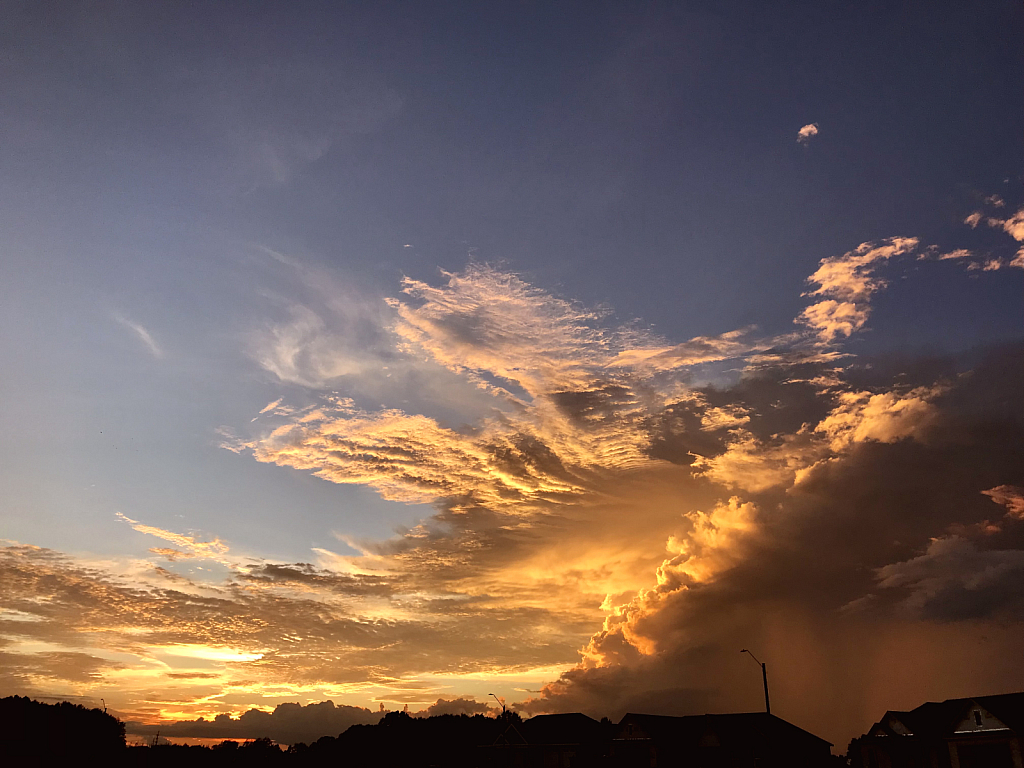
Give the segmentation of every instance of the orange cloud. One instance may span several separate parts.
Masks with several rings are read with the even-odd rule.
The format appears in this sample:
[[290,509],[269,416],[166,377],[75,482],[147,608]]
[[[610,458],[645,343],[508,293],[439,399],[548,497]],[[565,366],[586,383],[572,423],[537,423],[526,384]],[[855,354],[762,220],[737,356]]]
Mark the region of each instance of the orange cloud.
[[[910,361],[898,372],[856,361],[840,345],[867,321],[872,296],[886,287],[880,268],[917,248],[916,239],[895,238],[822,261],[810,280],[816,287],[794,333],[763,340],[750,329],[701,336],[676,344],[644,331],[604,326],[606,317],[486,265],[444,275],[438,286],[407,279],[403,298],[382,309],[362,371],[394,365],[456,383],[431,394],[464,420],[444,420],[410,406],[367,409],[357,399],[324,392],[314,405],[276,400],[260,411],[248,437],[225,439],[228,446],[263,462],[306,471],[331,482],[363,485],[396,502],[433,504],[430,515],[383,541],[359,541],[338,532],[359,554],[313,550],[310,564],[241,559],[220,539],[172,532],[120,516],[136,530],[168,543],[150,552],[165,559],[214,560],[227,575],[198,582],[148,560],[100,565],[28,546],[0,549],[0,635],[14,645],[22,688],[119,697],[142,718],[214,716],[301,699],[437,701],[449,680],[565,672],[530,707],[594,706],[679,701],[691,706],[738,705],[720,683],[739,648],[762,640],[799,679],[798,656],[819,641],[846,649],[840,629],[871,637],[865,622],[922,622],[941,615],[952,621],[1017,621],[1018,530],[1019,424],[1006,404],[1020,402],[1010,350],[963,376]],[[269,335],[260,364],[281,379],[313,389],[335,387],[353,349],[333,338],[344,324],[322,296],[316,322],[300,311]],[[992,514],[992,500],[1008,509],[995,531],[969,538]],[[724,361],[730,370],[698,384],[694,367]],[[969,616],[962,592],[995,596]],[[311,334],[288,346],[296,319],[311,319]],[[74,652],[92,657],[49,657],[37,654]]]
[[856,249],[841,256],[822,259],[819,268],[808,278],[808,282],[819,286],[805,295],[826,297],[802,311],[797,321],[815,332],[823,343],[830,343],[840,338],[847,338],[864,326],[870,313],[869,301],[872,294],[886,286],[886,281],[876,275],[877,267],[893,257],[911,252],[918,247],[917,238],[896,238],[886,239],[883,244],[863,243]]

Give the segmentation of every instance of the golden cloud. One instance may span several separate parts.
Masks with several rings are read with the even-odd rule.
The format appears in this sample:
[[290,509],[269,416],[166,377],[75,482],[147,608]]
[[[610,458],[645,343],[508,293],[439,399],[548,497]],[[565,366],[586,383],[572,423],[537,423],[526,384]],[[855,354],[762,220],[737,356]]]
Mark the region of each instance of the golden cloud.
[[[221,538],[175,533],[122,516],[135,530],[169,542],[151,553],[167,559],[213,560],[228,577],[200,583],[149,562],[116,571],[34,547],[0,549],[1,635],[14,645],[23,684],[86,695],[120,688],[136,712],[195,717],[238,712],[244,705],[329,695],[440,698],[439,680],[571,668],[527,706],[535,710],[643,701],[638,687],[670,682],[680,702],[736,704],[723,693],[715,700],[702,666],[723,665],[725,643],[744,644],[786,630],[810,643],[818,636],[836,643],[836,622],[885,621],[886,610],[914,605],[916,622],[932,614],[967,620],[954,594],[1003,590],[978,618],[1017,622],[1017,594],[1005,586],[1019,569],[1015,490],[1024,481],[1009,461],[1021,437],[1004,405],[1021,395],[996,362],[965,377],[913,367],[902,377],[855,364],[838,345],[865,325],[873,296],[886,287],[880,267],[918,248],[917,239],[894,238],[821,261],[794,333],[761,339],[751,327],[674,343],[635,328],[607,328],[604,315],[540,290],[517,276],[479,264],[442,277],[440,286],[407,279],[370,337],[395,346],[360,358],[360,371],[384,363],[441,372],[460,384],[448,394],[454,413],[470,390],[476,399],[461,425],[405,407],[365,408],[354,398],[326,393],[312,406],[276,400],[258,413],[250,436],[226,444],[265,463],[306,471],[330,482],[366,486],[392,502],[433,504],[433,514],[384,541],[347,541],[359,555],[315,551],[316,564],[268,562],[236,556]],[[344,367],[321,337],[324,327],[311,320],[298,338],[277,334],[263,366],[280,379],[310,387],[334,385]],[[1009,511],[994,533],[959,533],[991,516],[991,498]],[[696,368],[726,362],[721,370],[697,379]],[[996,356],[1001,365],[1021,354],[1012,349]],[[37,654],[73,652],[90,657],[44,657]]]

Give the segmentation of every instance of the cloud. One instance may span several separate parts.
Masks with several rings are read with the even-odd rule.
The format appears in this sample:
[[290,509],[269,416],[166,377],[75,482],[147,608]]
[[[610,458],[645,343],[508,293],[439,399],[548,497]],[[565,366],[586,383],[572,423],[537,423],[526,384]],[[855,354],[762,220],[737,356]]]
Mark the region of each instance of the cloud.
[[[596,715],[653,702],[672,707],[737,706],[726,685],[698,672],[700,665],[723,665],[725,627],[764,638],[763,609],[777,612],[780,632],[788,621],[836,642],[837,623],[867,622],[930,621],[939,614],[906,608],[917,582],[880,586],[863,564],[879,569],[913,561],[950,527],[983,524],[978,473],[1010,479],[1008,432],[990,441],[989,460],[971,443],[970,428],[950,446],[959,402],[979,383],[1003,380],[979,370],[966,379],[938,375],[895,379],[864,364],[843,364],[841,354],[816,352],[864,327],[872,298],[887,286],[880,267],[918,249],[917,239],[893,238],[821,261],[807,295],[817,300],[799,320],[806,330],[778,339],[756,339],[750,328],[673,345],[635,330],[604,329],[601,316],[483,265],[445,276],[441,286],[406,280],[406,300],[391,301],[404,353],[435,361],[514,407],[459,431],[402,410],[365,411],[344,400],[328,400],[320,410],[294,417],[247,444],[256,458],[312,471],[328,480],[369,485],[389,499],[436,502],[443,510],[435,519],[348,561],[390,573],[441,573],[494,595],[503,589],[479,569],[501,568],[520,587],[520,601],[543,587],[532,567],[538,554],[561,552],[545,562],[558,601],[572,602],[566,543],[558,517],[579,515],[591,529],[580,545],[590,563],[600,558],[599,529],[622,531],[619,547],[632,546],[620,519],[602,513],[607,478],[657,477],[661,467],[678,466],[690,484],[677,486],[674,504],[692,502],[682,514],[665,515],[633,501],[632,536],[661,527],[661,542],[636,543],[629,577],[607,580],[604,627],[585,644],[582,661],[526,706],[530,712],[585,708]],[[722,358],[748,362],[742,379],[722,387],[689,387],[689,368]],[[907,512],[931,501],[952,481],[957,500],[973,495],[969,515],[959,508],[935,517]],[[988,621],[1008,608],[999,597],[975,612],[955,614],[950,621]],[[973,544],[980,561],[1002,563],[1014,546],[994,549],[995,541]],[[644,561],[655,586],[621,589],[641,579]],[[917,628],[918,641],[931,648],[939,634]],[[898,547],[870,533],[879,528],[893,531]],[[834,714],[836,723],[852,723],[850,710]],[[646,484],[647,493],[661,493],[660,479]],[[847,306],[846,326],[833,308]]]
[[259,412],[260,415],[273,411],[283,402],[283,398],[278,398],[267,405],[262,409]]
[[391,301],[400,321],[395,330],[411,349],[421,350],[449,369],[493,376],[505,382],[515,383],[533,395],[545,389],[580,389],[594,382],[593,369],[609,360],[609,339],[593,324],[601,315],[539,290],[517,277],[483,265],[470,265],[463,274],[444,273],[447,283],[440,288],[406,278],[402,290],[418,304]]
[[[756,707],[756,687],[747,667],[735,661],[739,647],[759,646],[775,668],[773,706],[793,706],[801,724],[838,741],[860,732],[897,695],[923,699],[980,685],[1001,686],[1024,675],[1021,664],[972,664],[970,674],[950,671],[941,661],[952,648],[967,653],[980,634],[990,639],[986,654],[1008,652],[1024,629],[1020,569],[1024,552],[1024,531],[1011,513],[993,530],[984,498],[1013,506],[1017,491],[991,486],[988,478],[1022,476],[1012,457],[1023,448],[1020,416],[1005,410],[1002,399],[1024,384],[1020,347],[996,351],[970,374],[948,384],[867,393],[858,387],[830,395],[831,409],[786,438],[760,428],[757,408],[726,450],[697,467],[714,480],[745,491],[724,506],[683,516],[690,524],[665,549],[671,555],[655,573],[656,586],[640,590],[629,602],[610,607],[603,629],[592,637],[581,662],[525,705],[529,712],[579,710],[613,715],[652,704],[667,713]],[[901,647],[921,660],[892,684],[879,682],[870,671],[877,660]],[[750,465],[717,463],[743,454]]]
[[885,589],[901,589],[909,593],[902,601],[903,607],[918,614],[942,620],[973,618],[1004,610],[1012,604],[1019,616],[1024,605],[1024,550],[979,550],[974,543],[957,536],[933,538],[924,553],[909,560],[885,566],[878,570],[879,586]]
[[223,713],[210,720],[203,718],[180,721],[168,724],[152,725],[136,722],[128,722],[125,729],[130,733],[140,735],[154,735],[158,733],[166,737],[192,737],[222,739],[254,739],[268,737],[281,744],[311,743],[323,736],[336,736],[354,724],[376,724],[382,715],[367,708],[342,705],[336,706],[332,700],[304,705],[297,703],[280,703],[270,712],[252,708],[236,718]]
[[218,539],[206,542],[197,541],[194,537],[179,534],[143,524],[120,513],[116,513],[117,517],[128,524],[138,532],[158,537],[176,545],[177,549],[163,548],[150,550],[169,559],[187,558],[209,559],[225,564],[232,564],[227,558],[229,548]]
[[819,129],[817,123],[814,123],[805,125],[799,129],[797,137],[797,142],[805,145],[809,143],[810,139],[819,134]]
[[466,715],[489,714],[494,710],[485,702],[479,702],[471,698],[459,697],[454,699],[439,698],[434,704],[419,712],[415,713],[415,716],[424,717],[431,717],[441,715]]
[[345,327],[351,327],[351,322],[336,330],[329,330],[326,322],[319,314],[301,304],[288,307],[289,320],[257,333],[254,337],[254,356],[259,364],[282,381],[313,388],[319,388],[340,377],[361,372],[369,361],[363,353],[355,351],[361,347],[356,341],[345,336]]
[[[1005,219],[997,216],[984,217],[982,212],[974,212],[963,221],[973,229],[984,219],[990,227],[1002,230],[1018,243],[1024,242],[1024,207]],[[972,261],[969,265],[968,269],[980,269],[984,271],[993,271],[1006,267],[1012,267],[1024,269],[1024,247],[1020,247],[1012,257],[990,256]],[[1005,203],[997,196],[986,197],[986,202],[997,208],[1004,207]]]
[[1008,515],[1015,517],[1019,519],[1024,519],[1024,488],[1010,485],[1001,485],[981,492],[985,495],[988,496],[996,503],[1006,507]]
[[796,482],[797,478],[809,467],[827,455],[826,448],[804,429],[794,435],[774,437],[769,440],[760,440],[746,430],[739,430],[721,453],[711,456],[699,456],[694,465],[707,478],[730,489],[738,489],[756,493],[776,487],[786,487]]
[[973,256],[972,252],[966,249],[958,249],[940,255],[936,258],[941,261],[952,260],[960,260],[971,259]]
[[19,694],[37,697],[45,695],[51,685],[58,681],[67,681],[73,683],[92,683],[101,679],[103,674],[122,667],[118,662],[75,651],[50,651],[27,653],[15,653],[0,651],[0,683],[6,695]]
[[[160,723],[167,719],[235,713],[231,700],[306,699],[326,691],[388,695],[422,674],[460,674],[547,667],[573,654],[582,625],[578,618],[563,626],[570,614],[502,603],[498,600],[443,593],[427,579],[411,582],[326,573],[306,565],[271,566],[238,573],[224,584],[202,584],[153,572],[147,577],[117,575],[108,568],[86,566],[60,554],[35,547],[13,546],[0,549],[0,579],[4,606],[34,619],[29,621],[0,618],[0,634],[10,641],[4,652],[12,655],[10,688],[63,696],[87,694],[117,702],[123,717]],[[436,684],[421,684],[414,701],[435,701],[438,692]],[[39,655],[20,648],[88,648],[85,656],[63,651]],[[480,649],[479,636],[495,638],[487,650]],[[217,691],[227,702],[209,699]]]
[[1004,220],[993,219],[993,221],[1015,240],[1019,242],[1024,242],[1024,208],[1022,208],[1010,217]]
[[922,387],[901,395],[893,391],[876,394],[868,392],[844,392],[837,397],[838,405],[813,429],[826,435],[833,450],[840,451],[854,442],[873,440],[888,442],[919,436],[936,418],[937,410],[931,402],[940,389]]
[[918,246],[917,238],[890,238],[879,245],[872,243],[863,243],[854,250],[840,256],[822,259],[818,268],[806,281],[819,286],[805,295],[812,296],[833,296],[846,301],[862,302],[868,300],[872,294],[886,286],[886,282],[875,275],[876,267],[895,256],[909,252]]
[[656,346],[630,348],[619,352],[612,364],[619,366],[628,366],[658,370],[673,370],[703,364],[743,358],[757,352],[769,351],[786,339],[759,339],[753,336],[753,327],[731,331],[712,337],[696,337],[680,344],[666,347]]
[[158,359],[163,357],[163,352],[154,339],[148,330],[138,323],[131,320],[120,313],[113,313],[113,319],[118,323],[134,332],[143,343],[151,354]]
[[[600,315],[533,288],[517,277],[480,265],[472,265],[461,275],[446,273],[442,288],[406,279],[403,291],[414,300],[389,302],[397,319],[392,328],[406,355],[428,358],[466,379],[511,408],[479,420],[471,430],[459,431],[441,426],[436,419],[395,409],[366,412],[345,398],[327,398],[319,407],[291,417],[252,441],[238,441],[232,449],[249,448],[257,460],[311,471],[334,482],[369,485],[388,500],[421,503],[449,500],[459,508],[481,506],[518,516],[536,514],[538,505],[564,505],[586,496],[597,472],[634,470],[651,464],[655,436],[650,428],[684,394],[677,379],[658,380],[664,373],[685,377],[688,368],[714,361],[751,359],[765,352],[802,344],[801,335],[759,341],[748,328],[673,345],[634,330],[613,331],[599,327]],[[808,295],[845,298],[857,320],[845,330],[835,331],[836,312],[827,323],[810,309],[801,317],[818,338],[845,337],[864,324],[870,296],[886,284],[872,272],[878,263],[913,249],[918,241],[899,237],[878,245],[866,244],[840,258],[825,259],[810,280],[820,286]],[[739,427],[745,417],[729,408],[704,408],[700,426],[704,432]]]
[[[626,708],[685,712],[756,708],[759,683],[737,659],[741,646],[762,649],[778,675],[778,708],[828,737],[847,738],[885,709],[891,692],[869,672],[905,644],[914,661],[904,689],[926,698],[966,680],[999,682],[1024,673],[1009,652],[1021,631],[1018,594],[1011,588],[1024,542],[1011,488],[1024,486],[1021,470],[1024,352],[1015,344],[964,360],[860,359],[842,346],[864,324],[874,297],[889,284],[881,269],[918,250],[916,239],[893,238],[821,260],[810,280],[809,310],[791,334],[763,339],[750,327],[672,342],[634,325],[611,327],[607,315],[530,285],[522,277],[480,264],[429,282],[405,280],[401,296],[366,310],[365,345],[319,344],[350,326],[323,281],[283,257],[271,259],[297,276],[299,299],[276,302],[289,328],[298,303],[323,321],[294,357],[273,352],[282,334],[270,333],[260,364],[286,389],[230,447],[259,461],[308,472],[330,482],[362,485],[393,501],[431,505],[423,518],[383,540],[361,541],[339,531],[354,555],[314,549],[307,564],[239,558],[218,538],[175,533],[124,518],[134,529],[170,543],[150,554],[172,561],[90,562],[15,544],[0,551],[3,651],[25,655],[33,644],[124,664],[61,680],[26,667],[23,685],[84,695],[117,691],[136,721],[197,720],[290,702],[391,700],[427,707],[484,707],[449,695],[473,689],[464,682],[515,678],[517,687],[545,688],[524,706],[529,712],[578,710],[617,717]],[[406,385],[362,398],[385,365],[406,377],[447,383],[403,404],[385,403]],[[217,577],[185,577],[174,560],[202,558],[220,563]],[[968,671],[942,666],[948,648],[965,653]],[[346,360],[361,353],[366,363],[359,372],[331,375]],[[991,653],[967,653],[979,633],[991,638]],[[849,305],[847,325],[819,304]],[[939,269],[934,249],[916,269]]]
[[886,286],[886,281],[877,275],[878,266],[896,256],[908,253],[917,248],[919,241],[915,238],[890,238],[881,244],[863,243],[856,249],[841,256],[822,259],[819,268],[808,278],[808,282],[819,286],[804,295],[824,298],[804,310],[796,321],[815,332],[821,342],[827,344],[850,336],[865,327],[870,311],[869,301],[872,295]]

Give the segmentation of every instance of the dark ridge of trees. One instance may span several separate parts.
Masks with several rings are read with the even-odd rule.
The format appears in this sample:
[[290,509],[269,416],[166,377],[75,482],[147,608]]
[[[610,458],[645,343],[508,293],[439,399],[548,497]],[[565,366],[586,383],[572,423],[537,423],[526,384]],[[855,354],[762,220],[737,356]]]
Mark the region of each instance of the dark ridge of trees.
[[427,718],[412,717],[404,712],[387,712],[376,725],[355,724],[336,737],[323,737],[311,744],[297,743],[284,749],[266,737],[242,743],[227,741],[211,747],[160,744],[154,747],[132,747],[126,750],[124,765],[154,768],[186,765],[190,768],[213,766],[339,765],[348,768],[389,768],[393,766],[407,768],[442,766],[446,768],[472,768],[490,762],[480,748],[492,745],[509,726],[522,725],[521,717],[511,711],[499,719],[482,715],[439,715]]
[[123,755],[126,745],[124,723],[99,709],[91,709],[67,702],[52,704],[41,703],[26,697],[10,696],[0,700],[0,749],[5,756],[18,757],[26,764],[85,755],[116,757]]
[[[46,704],[16,696],[0,700],[0,766],[98,765],[104,768],[203,768],[207,766],[339,766],[343,768],[503,768],[574,764],[583,768],[604,768],[634,764],[630,755],[616,755],[610,750],[617,727],[605,718],[599,723],[578,713],[524,721],[517,713],[508,711],[496,718],[481,715],[447,714],[416,718],[403,711],[387,712],[375,725],[354,724],[338,735],[322,737],[311,744],[296,743],[284,748],[267,736],[240,743],[228,739],[214,746],[159,744],[147,746],[126,746],[124,723],[102,711],[68,703]],[[834,757],[817,761],[824,765],[846,766],[846,759]],[[705,758],[693,755],[702,766]],[[768,761],[776,765],[777,755]]]
[[509,726],[521,726],[522,718],[511,710],[502,717],[494,718],[479,714],[471,716],[446,714],[425,718],[415,718],[402,711],[388,712],[376,726],[354,725],[337,737],[324,737],[308,746],[296,747],[296,752],[309,757],[314,764],[334,763],[354,766],[442,766],[453,768],[470,768],[481,763],[481,747],[492,745]]
[[473,768],[493,762],[486,749],[504,735],[513,743],[522,743],[523,719],[511,710],[499,717],[444,714],[426,718],[412,717],[404,712],[387,712],[376,725],[352,725],[336,737],[322,737],[311,744],[297,743],[284,748],[267,737],[242,742],[226,741],[211,747],[187,745],[126,746],[124,723],[102,711],[68,703],[46,704],[19,696],[0,700],[0,756],[18,758],[12,765],[26,766],[49,765],[62,762],[145,768],[222,766],[339,765],[348,768],[388,768],[400,766],[404,768]]
[[132,746],[127,749],[118,765],[133,768],[202,768],[206,766],[245,766],[246,768],[264,766],[306,765],[305,761],[296,758],[296,749],[285,750],[269,738],[260,738],[240,743],[227,740],[211,747],[194,745],[161,744],[154,746]]

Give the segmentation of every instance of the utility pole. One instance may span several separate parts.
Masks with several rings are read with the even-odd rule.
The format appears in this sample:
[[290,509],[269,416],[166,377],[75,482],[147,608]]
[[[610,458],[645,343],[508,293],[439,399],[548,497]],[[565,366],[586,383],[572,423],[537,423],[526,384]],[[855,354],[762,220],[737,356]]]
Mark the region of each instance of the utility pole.
[[770,706],[768,682],[766,668],[766,664],[758,660],[751,651],[742,648],[741,653],[749,654],[761,668],[763,681],[765,704],[765,710],[767,714],[771,714]]

